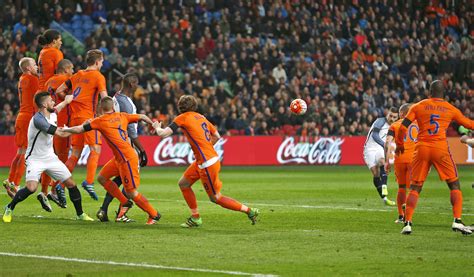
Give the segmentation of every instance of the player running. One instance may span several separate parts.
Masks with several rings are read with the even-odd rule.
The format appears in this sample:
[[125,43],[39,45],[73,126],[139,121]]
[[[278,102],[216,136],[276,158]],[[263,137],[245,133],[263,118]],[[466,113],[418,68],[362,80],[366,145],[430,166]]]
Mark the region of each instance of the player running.
[[37,74],[38,68],[34,59],[25,57],[20,60],[19,65],[22,74],[18,83],[18,92],[20,104],[19,112],[16,119],[15,126],[15,142],[18,148],[17,153],[12,162],[8,179],[4,180],[3,184],[9,196],[13,198],[18,188],[25,170],[25,155],[28,144],[28,127],[31,119],[35,113],[34,100],[34,96],[38,89],[39,85]]
[[385,204],[393,207],[396,203],[387,198],[388,193],[387,184],[387,174],[384,168],[384,146],[389,126],[398,119],[398,113],[396,108],[391,107],[385,117],[378,118],[372,125],[371,127],[364,145],[364,160],[373,175],[373,183]]
[[[115,94],[113,98],[114,102],[114,108],[115,112],[124,112],[130,114],[136,114],[136,107],[131,98],[132,94],[137,90],[139,80],[137,74],[131,73],[123,75],[121,90]],[[147,155],[137,135],[137,123],[132,123],[128,125],[127,130],[131,143],[138,151],[140,163],[140,167],[146,166],[147,162]],[[102,205],[97,213],[98,219],[102,222],[109,221],[107,213],[109,205],[114,198],[111,194],[107,192]],[[101,171],[98,176],[98,180],[101,184],[115,176],[105,176],[101,175],[105,171]],[[122,183],[119,173],[113,181],[119,188]],[[125,215],[115,220],[128,222],[132,221]],[[129,202],[129,206],[131,207],[132,202]],[[119,214],[120,208],[117,214]]]
[[[54,101],[58,104],[62,102],[64,98],[64,95],[58,95],[56,92],[57,88],[72,76],[74,71],[74,66],[71,61],[67,59],[63,59],[58,63],[57,68],[57,74],[56,74],[49,78],[46,84],[47,89]],[[69,137],[65,137],[55,136],[53,139],[53,143],[55,152],[59,159],[64,163],[67,161],[69,153],[70,146],[70,142]],[[57,126],[61,127],[69,124],[70,111],[69,106],[67,106],[58,113],[57,118],[58,119]],[[47,198],[55,203],[62,208],[66,208],[66,204],[59,200],[57,196],[54,188],[52,188],[50,192],[47,194]],[[41,193],[45,193],[43,190]]]
[[[406,185],[410,186],[411,170],[411,164],[415,147],[415,145],[418,133],[418,127],[415,121],[408,128],[408,134],[404,140],[404,146],[405,150],[403,154],[395,156],[394,167],[397,182],[399,187],[397,197],[398,218],[394,223],[404,223],[404,210],[406,202]],[[384,149],[385,149],[385,169],[387,173],[390,172],[389,152],[391,149],[391,145],[398,133],[400,126],[408,111],[411,106],[412,105],[407,103],[402,105],[399,110],[399,115],[400,119],[391,125],[388,131]]]
[[40,92],[35,95],[34,101],[39,110],[30,121],[28,129],[28,146],[26,159],[26,186],[18,191],[13,199],[5,208],[3,216],[3,221],[9,223],[12,219],[12,214],[17,204],[25,199],[36,191],[41,174],[45,172],[51,177],[62,182],[68,188],[71,202],[73,202],[78,220],[92,221],[94,220],[84,213],[82,209],[81,196],[80,192],[71,177],[71,174],[65,165],[59,159],[54,152],[53,145],[53,135],[68,136],[69,134],[65,133],[58,129],[56,125],[57,119],[56,111],[59,111],[72,101],[72,96],[67,97],[62,103],[54,107],[54,102],[48,92]]
[[[102,51],[95,49],[87,52],[86,57],[87,69],[79,71],[57,89],[56,93],[60,95],[67,90],[72,93],[74,99],[70,105],[71,116],[70,121],[71,126],[81,126],[86,121],[95,117],[98,100],[98,95],[102,98],[107,96],[105,77],[100,72],[104,60]],[[86,180],[82,181],[82,186],[94,200],[99,200],[94,188],[93,183],[101,150],[101,139],[99,131],[95,131],[72,136],[71,140],[72,148],[72,153],[66,163],[67,168],[72,172],[76,165],[85,145],[88,145],[90,149],[90,154],[87,161],[87,173]],[[65,202],[64,193],[61,186],[55,186],[58,191],[58,196]]]
[[215,127],[202,115],[196,112],[197,108],[197,100],[192,95],[184,95],[179,98],[178,107],[180,113],[169,126],[165,128],[161,128],[161,122],[155,122],[153,125],[158,135],[164,138],[169,136],[176,132],[178,128],[182,129],[190,144],[196,159],[187,169],[179,181],[179,185],[183,195],[192,214],[181,226],[186,228],[197,227],[202,224],[198,209],[195,195],[191,187],[196,181],[200,179],[211,201],[225,208],[246,213],[254,225],[260,212],[255,208],[250,208],[231,198],[223,195],[220,192],[222,184],[218,176],[220,169],[220,162],[219,157],[213,146],[221,137]]
[[453,209],[454,222],[452,224],[452,229],[467,235],[472,233],[472,227],[465,226],[461,220],[462,210],[462,194],[456,167],[449,150],[449,148],[446,138],[446,130],[452,120],[467,128],[474,129],[474,121],[467,118],[456,108],[444,100],[444,86],[441,80],[436,80],[430,84],[430,98],[424,100],[412,106],[403,121],[396,139],[396,154],[403,154],[405,149],[404,142],[404,138],[411,123],[416,120],[419,127],[419,132],[412,164],[412,177],[409,194],[407,200],[405,216],[405,225],[400,233],[405,234],[411,234],[412,230],[412,217],[424,182],[431,166],[435,167],[441,180],[445,180],[450,190],[450,198]]
[[103,114],[89,122],[81,125],[70,128],[64,128],[64,131],[77,134],[95,130],[97,130],[101,132],[113,152],[114,156],[102,169],[99,174],[101,176],[115,176],[120,175],[124,186],[127,197],[122,194],[117,185],[109,179],[101,178],[100,182],[109,193],[120,201],[121,207],[118,218],[125,216],[130,207],[129,202],[130,198],[144,211],[149,215],[147,226],[158,222],[161,216],[151,205],[145,197],[137,191],[140,184],[140,178],[138,170],[139,160],[137,154],[129,142],[127,128],[130,123],[134,123],[140,120],[147,122],[151,125],[153,122],[147,116],[139,114],[131,114],[114,112],[114,100],[110,97],[106,96],[101,100],[100,104]]

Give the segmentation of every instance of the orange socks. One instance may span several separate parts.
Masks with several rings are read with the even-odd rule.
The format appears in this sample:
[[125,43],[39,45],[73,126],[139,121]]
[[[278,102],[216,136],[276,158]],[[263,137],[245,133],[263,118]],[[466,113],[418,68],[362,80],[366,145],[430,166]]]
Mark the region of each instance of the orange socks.
[[95,176],[98,164],[98,159],[99,161],[100,154],[95,151],[91,150],[90,154],[87,161],[87,170],[86,181],[88,184],[92,184],[94,181]]
[[[217,204],[223,207],[231,210],[238,211],[248,212],[249,211],[244,211],[242,210],[243,206],[241,203],[229,197],[223,196],[222,196],[218,198],[216,202]],[[245,210],[248,210],[248,206],[247,209]]]
[[200,217],[197,206],[197,203],[195,195],[191,187],[180,187],[181,191],[186,202],[188,206],[191,210],[192,214],[193,217],[198,218]]
[[47,195],[48,193],[48,189],[50,184],[52,180],[51,177],[44,172],[43,172],[41,176],[41,185],[42,189],[41,190],[44,195]]
[[397,197],[397,202],[398,214],[403,216],[404,214],[403,208],[402,207],[406,202],[406,188],[400,188],[399,186]]
[[107,180],[105,184],[103,184],[104,189],[108,192],[122,204],[126,204],[128,201],[128,200],[123,194],[118,187],[117,184],[110,180]]
[[462,212],[462,204],[463,200],[462,193],[460,190],[451,190],[450,193],[450,198],[452,206],[453,214],[454,218],[461,218]]
[[414,190],[410,190],[407,200],[406,205],[405,221],[412,221],[412,217],[417,204],[418,198],[419,198],[419,194],[418,192]]
[[[16,175],[17,170],[18,162],[20,158],[20,154],[16,154],[16,155],[11,164],[11,166],[8,179],[10,182],[14,182]],[[18,185],[17,183],[16,185]]]
[[26,166],[25,163],[25,156],[24,154],[20,154],[16,170],[17,169],[15,177],[13,181],[17,187],[18,186],[19,186],[21,182],[22,176],[24,175]]
[[133,200],[137,205],[139,207],[144,211],[151,217],[153,218],[157,216],[158,214],[158,213],[151,205],[145,197],[140,193],[138,193],[138,194]]
[[76,155],[71,155],[68,160],[67,160],[65,164],[67,168],[68,168],[71,173],[72,173],[74,169],[77,164],[79,157],[74,156]]

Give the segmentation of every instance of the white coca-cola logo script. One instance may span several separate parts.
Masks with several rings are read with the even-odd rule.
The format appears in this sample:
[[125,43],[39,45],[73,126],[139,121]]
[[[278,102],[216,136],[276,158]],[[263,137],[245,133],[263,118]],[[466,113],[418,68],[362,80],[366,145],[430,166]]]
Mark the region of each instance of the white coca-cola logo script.
[[340,147],[344,140],[340,138],[320,138],[312,143],[308,142],[300,142],[295,144],[295,139],[292,137],[288,137],[280,144],[277,154],[277,159],[280,164],[294,163],[303,164],[338,164],[341,158],[341,151]]
[[[161,140],[157,146],[154,153],[154,161],[159,165],[171,163],[178,164],[191,164],[195,160],[193,152],[191,147],[188,142],[173,142],[172,136]],[[216,151],[219,157],[221,161],[224,153],[223,146],[227,140],[222,138],[214,145]]]

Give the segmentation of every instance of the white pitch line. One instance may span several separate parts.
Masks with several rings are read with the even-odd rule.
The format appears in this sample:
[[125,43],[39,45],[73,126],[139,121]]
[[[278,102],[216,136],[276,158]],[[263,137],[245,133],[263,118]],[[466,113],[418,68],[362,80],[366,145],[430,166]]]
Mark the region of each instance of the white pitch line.
[[159,265],[154,264],[138,263],[119,262],[111,261],[87,260],[88,259],[71,258],[56,256],[49,256],[28,254],[16,253],[0,252],[0,256],[20,257],[40,259],[53,260],[72,262],[86,263],[93,264],[100,264],[120,266],[137,267],[159,269],[171,270],[184,271],[201,272],[206,273],[215,273],[231,275],[254,276],[262,277],[265,276],[273,277],[279,275],[273,275],[253,273],[234,271],[216,270],[208,269],[192,268],[178,267]]

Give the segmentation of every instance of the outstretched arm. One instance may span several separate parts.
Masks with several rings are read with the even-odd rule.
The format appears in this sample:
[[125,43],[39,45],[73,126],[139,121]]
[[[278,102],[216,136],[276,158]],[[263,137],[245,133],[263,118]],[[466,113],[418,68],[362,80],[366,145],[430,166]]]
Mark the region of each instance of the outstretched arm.
[[[156,132],[159,137],[165,138],[172,135],[173,133],[173,132],[172,128],[168,127],[167,127],[163,129],[161,125],[162,125],[161,122],[156,121],[156,122],[152,123],[154,124],[152,125]],[[173,122],[170,126],[172,126],[173,124],[177,125]],[[177,129],[177,126],[176,127]]]
[[[84,126],[91,126],[89,125],[77,125],[79,126],[70,127],[60,128],[60,130],[67,133],[76,134],[84,133],[86,131]],[[88,129],[87,131],[89,131]]]
[[71,95],[67,95],[66,97],[65,95],[64,101],[59,104],[55,106],[56,111],[59,112],[63,109],[69,104],[72,102],[73,98],[73,96]]
[[474,147],[474,138],[469,138],[469,136],[465,135],[461,137],[461,142],[466,144],[470,146],[470,147]]

